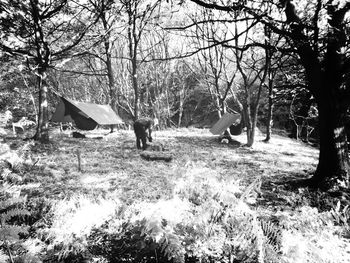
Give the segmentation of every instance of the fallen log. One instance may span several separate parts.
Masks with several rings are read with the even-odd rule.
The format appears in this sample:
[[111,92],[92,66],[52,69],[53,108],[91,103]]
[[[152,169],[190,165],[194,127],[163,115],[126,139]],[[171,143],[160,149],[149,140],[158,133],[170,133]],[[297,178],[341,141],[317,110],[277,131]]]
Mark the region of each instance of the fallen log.
[[147,151],[146,149],[146,151],[142,151],[140,154],[141,158],[142,158],[148,161],[161,161],[170,162],[172,159],[173,158],[171,154],[162,152]]

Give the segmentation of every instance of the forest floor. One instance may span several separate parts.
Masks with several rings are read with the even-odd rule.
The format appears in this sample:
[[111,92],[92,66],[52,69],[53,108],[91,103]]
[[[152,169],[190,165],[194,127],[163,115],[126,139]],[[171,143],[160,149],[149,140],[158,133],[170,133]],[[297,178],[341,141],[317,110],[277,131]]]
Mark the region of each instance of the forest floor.
[[[289,138],[274,135],[269,143],[263,142],[264,136],[258,133],[254,146],[250,148],[244,146],[246,139],[244,134],[232,137],[237,141],[230,143],[220,143],[217,136],[211,135],[207,129],[188,129],[155,131],[153,135],[154,143],[163,145],[163,153],[173,158],[170,162],[145,160],[139,155],[143,152],[136,149],[133,131],[118,130],[110,135],[108,130],[98,130],[85,133],[88,138],[78,139],[70,137],[69,132],[51,131],[50,144],[33,146],[31,151],[32,165],[25,171],[21,173],[20,194],[28,198],[28,209],[32,214],[32,225],[34,234],[27,240],[26,251],[32,254],[34,258],[44,258],[43,254],[52,253],[52,258],[58,255],[60,259],[69,258],[73,254],[81,253],[96,229],[102,228],[117,214],[122,220],[149,217],[156,212],[169,222],[179,215],[184,213],[184,198],[196,207],[207,206],[203,211],[210,210],[210,205],[229,203],[235,198],[245,203],[250,214],[257,218],[276,218],[285,232],[279,254],[280,262],[350,262],[349,219],[349,209],[341,198],[333,198],[325,193],[314,191],[299,185],[300,180],[308,178],[316,168],[318,157],[318,149]],[[27,142],[8,137],[6,141],[13,149],[19,148]],[[95,255],[94,259],[87,262],[108,262]],[[199,257],[206,253],[213,257],[212,252],[203,252],[195,255]],[[121,223],[113,221],[113,225],[120,230]],[[150,236],[159,241],[158,233]],[[224,211],[221,206],[214,211]],[[220,199],[220,202],[213,204],[213,200]],[[213,251],[200,247],[201,251]],[[213,197],[211,201],[207,201],[208,196]],[[213,246],[213,244],[206,244],[206,248]],[[147,225],[147,229],[155,229]],[[173,256],[169,251],[169,259]],[[181,202],[175,202],[180,198]]]

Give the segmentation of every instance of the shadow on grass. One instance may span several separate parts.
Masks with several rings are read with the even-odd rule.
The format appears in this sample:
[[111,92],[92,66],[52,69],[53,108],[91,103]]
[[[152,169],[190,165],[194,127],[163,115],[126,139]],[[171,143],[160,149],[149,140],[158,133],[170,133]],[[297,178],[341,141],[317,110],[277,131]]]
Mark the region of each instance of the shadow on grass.
[[218,137],[206,136],[177,136],[175,137],[177,141],[177,142],[186,144],[191,145],[202,148],[207,148],[205,147],[221,149],[225,147],[233,148],[233,149],[241,147],[242,145],[239,141],[233,140],[231,142],[227,143],[220,143],[219,139]]
[[271,177],[264,177],[263,182],[261,188],[261,197],[258,203],[259,206],[269,207],[273,207],[276,209],[293,209],[299,206],[304,205],[310,205],[310,202],[308,201],[310,189],[309,188],[309,181],[310,173],[305,172],[304,174],[296,173],[287,173],[281,174],[277,176]]
[[315,207],[320,211],[329,211],[335,208],[339,202],[346,205],[346,204],[350,205],[350,194],[350,190],[344,189],[337,191],[326,191],[313,187],[312,180],[312,171],[306,171],[302,174],[298,173],[289,173],[271,178],[264,178],[261,188],[261,197],[256,205],[266,207],[272,207],[276,210],[293,210],[305,206]]

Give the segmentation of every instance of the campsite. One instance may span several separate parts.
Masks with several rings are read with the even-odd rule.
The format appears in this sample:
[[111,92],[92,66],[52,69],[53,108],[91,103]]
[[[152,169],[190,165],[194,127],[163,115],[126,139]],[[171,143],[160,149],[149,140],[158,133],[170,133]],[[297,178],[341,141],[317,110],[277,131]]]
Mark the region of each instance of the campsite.
[[346,0],[328,1],[306,0],[39,0],[0,0],[0,263],[350,263],[350,2]]
[[[85,133],[87,138],[73,138],[70,131],[61,132],[57,127],[50,134],[51,144],[32,144],[12,137],[7,140],[14,152],[24,155],[25,150],[31,149],[25,160],[19,160],[6,177],[7,185],[6,192],[19,207],[29,213],[17,219],[16,224],[27,230],[25,237],[12,244],[11,251],[19,262],[148,262],[173,262],[187,258],[185,262],[192,262],[191,258],[211,262],[224,260],[234,256],[237,261],[250,262],[263,254],[264,262],[348,262],[350,250],[348,239],[349,229],[345,228],[342,222],[346,223],[348,210],[339,206],[344,200],[340,197],[333,197],[326,193],[309,190],[292,183],[309,176],[314,169],[317,161],[317,149],[286,137],[277,135],[270,144],[262,142],[263,136],[259,134],[255,148],[244,147],[245,135],[235,136],[235,143],[228,144],[219,142],[218,137],[210,133],[208,129],[188,128],[156,131],[153,136],[156,143],[164,145],[164,151],[174,156],[171,162],[143,160],[140,156],[141,151],[136,149],[133,130],[119,130],[110,134],[108,129],[96,129]],[[9,259],[5,250],[1,255],[3,260]],[[16,200],[16,194],[26,199]],[[261,237],[257,232],[261,226]],[[78,153],[81,163],[79,167]]]

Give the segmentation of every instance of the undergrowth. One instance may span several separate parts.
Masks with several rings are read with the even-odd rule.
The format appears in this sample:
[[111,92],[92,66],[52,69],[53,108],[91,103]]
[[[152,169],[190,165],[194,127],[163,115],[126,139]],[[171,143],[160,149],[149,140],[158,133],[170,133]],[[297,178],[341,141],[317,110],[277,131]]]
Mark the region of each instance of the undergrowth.
[[[250,185],[244,186],[238,181],[224,182],[215,179],[215,173],[201,164],[189,166],[183,180],[179,180],[170,199],[153,202],[144,201],[136,202],[126,207],[117,201],[99,199],[92,203],[80,196],[59,204],[54,213],[53,225],[46,230],[51,240],[52,247],[56,252],[56,260],[66,259],[66,262],[80,262],[71,260],[77,255],[93,262],[260,262],[292,263],[299,262],[336,262],[338,248],[346,245],[339,232],[342,228],[334,225],[334,211],[320,212],[316,209],[306,205],[301,207],[296,211],[260,211],[257,206],[248,204],[252,202],[251,198],[258,198],[257,192],[261,192],[260,178],[256,178]],[[90,206],[99,205],[102,212],[109,207],[115,213],[101,212],[98,219],[82,225],[77,229],[70,222],[84,222],[79,217],[90,214],[97,209]],[[62,223],[61,227],[55,226]]]
[[29,226],[25,224],[25,217],[31,215],[25,207],[27,200],[26,196],[21,195],[21,175],[27,168],[30,151],[31,143],[27,143],[15,151],[11,151],[6,145],[2,145],[2,148],[6,148],[6,152],[2,155],[0,166],[0,262],[5,262],[7,261],[14,262],[15,254],[21,250],[16,247],[21,244],[21,237],[28,235]]
[[[16,149],[1,158],[0,193],[0,262],[32,263],[129,262],[151,263],[164,262],[211,262],[236,263],[240,262],[299,263],[309,262],[336,263],[346,262],[350,254],[349,238],[350,214],[348,201],[344,196],[334,197],[329,194],[302,188],[293,189],[275,183],[268,187],[266,181],[274,177],[268,177],[267,172],[272,170],[268,165],[274,155],[269,156],[263,149],[223,149],[206,139],[197,152],[193,145],[202,143],[200,139],[195,142],[189,137],[184,145],[172,137],[164,137],[173,150],[174,160],[171,164],[153,163],[141,160],[134,147],[132,134],[122,133],[123,143],[109,137],[110,143],[104,142],[97,144],[87,139],[78,142],[71,139],[58,143],[42,146],[30,143],[19,144]],[[77,147],[88,150],[82,152],[82,171],[77,171],[75,151]],[[284,154],[285,166],[275,169],[287,169],[290,155]]]

